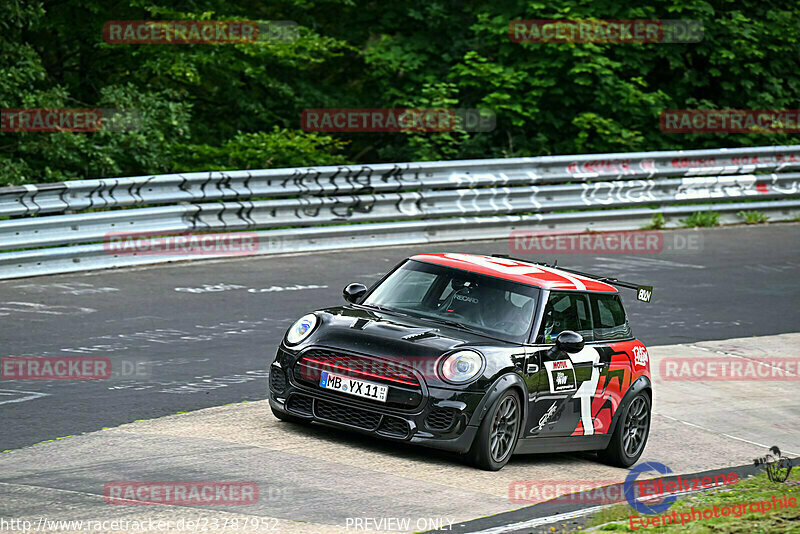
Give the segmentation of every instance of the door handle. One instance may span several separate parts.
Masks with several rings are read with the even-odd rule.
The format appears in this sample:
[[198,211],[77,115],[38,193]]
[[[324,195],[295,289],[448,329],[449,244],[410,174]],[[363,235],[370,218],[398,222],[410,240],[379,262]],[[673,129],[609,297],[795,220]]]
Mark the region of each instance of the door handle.
[[594,363],[593,366],[595,368],[601,368],[601,369],[609,366],[611,364],[608,362],[600,362],[598,363]]

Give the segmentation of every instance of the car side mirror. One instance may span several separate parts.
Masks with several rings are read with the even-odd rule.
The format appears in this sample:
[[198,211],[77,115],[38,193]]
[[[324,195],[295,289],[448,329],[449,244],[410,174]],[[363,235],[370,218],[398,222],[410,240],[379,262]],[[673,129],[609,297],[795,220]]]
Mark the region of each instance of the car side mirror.
[[580,352],[584,347],[584,340],[581,334],[566,329],[557,335],[555,343],[557,350],[572,354]]
[[346,286],[343,290],[343,296],[346,301],[350,303],[357,303],[360,298],[364,296],[367,291],[367,287],[365,285],[358,283],[351,283]]

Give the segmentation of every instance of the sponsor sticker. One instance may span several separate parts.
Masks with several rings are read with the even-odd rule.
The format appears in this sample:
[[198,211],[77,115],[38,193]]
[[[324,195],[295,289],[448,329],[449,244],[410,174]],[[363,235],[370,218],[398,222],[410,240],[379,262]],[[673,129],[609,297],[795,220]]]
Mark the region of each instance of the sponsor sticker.
[[557,411],[558,403],[556,400],[545,412],[540,418],[537,425],[531,429],[530,433],[535,433],[541,430],[551,419],[556,412]]
[[633,349],[634,359],[635,365],[641,367],[647,367],[649,363],[649,355],[647,349],[643,346],[635,346]]
[[568,359],[565,360],[547,361],[544,364],[548,372],[548,376],[551,393],[557,393],[572,392],[576,390],[576,379],[574,369],[571,361]]
[[649,303],[651,299],[653,290],[653,286],[637,286],[637,300]]

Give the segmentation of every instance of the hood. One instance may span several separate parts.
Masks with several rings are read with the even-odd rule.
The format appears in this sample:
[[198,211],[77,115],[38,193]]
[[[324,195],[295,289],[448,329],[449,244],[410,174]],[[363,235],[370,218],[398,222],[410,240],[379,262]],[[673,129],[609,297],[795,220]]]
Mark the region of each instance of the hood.
[[467,331],[419,318],[397,315],[393,313],[346,306],[341,306],[317,311],[321,324],[305,343],[358,352],[400,362],[418,358],[437,358],[443,354],[457,349],[471,347],[472,348],[514,346],[506,342],[489,338]]

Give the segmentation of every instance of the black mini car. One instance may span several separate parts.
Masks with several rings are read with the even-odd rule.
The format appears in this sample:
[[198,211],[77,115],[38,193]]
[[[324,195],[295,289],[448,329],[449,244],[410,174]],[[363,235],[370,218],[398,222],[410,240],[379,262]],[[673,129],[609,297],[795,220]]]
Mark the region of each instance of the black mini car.
[[637,298],[648,302],[653,288],[506,257],[443,253],[418,255],[404,261],[371,288],[352,283],[343,290],[347,305],[323,309],[304,316],[288,329],[269,371],[269,401],[276,418],[293,422],[316,422],[467,455],[473,465],[490,471],[502,468],[514,453],[579,451],[596,450],[602,460],[617,466],[632,466],[643,452],[649,432],[652,397],[648,350],[633,336],[615,285],[638,290]]

